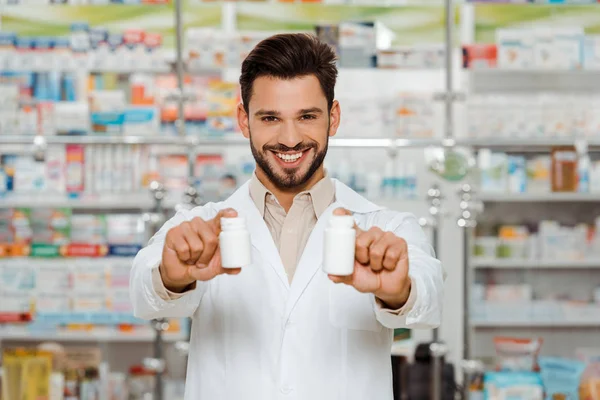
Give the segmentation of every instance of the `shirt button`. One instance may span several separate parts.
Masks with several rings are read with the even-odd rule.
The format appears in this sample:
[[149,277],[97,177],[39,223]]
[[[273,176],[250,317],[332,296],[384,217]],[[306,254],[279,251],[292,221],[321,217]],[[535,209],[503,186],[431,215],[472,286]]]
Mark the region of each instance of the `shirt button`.
[[280,390],[282,394],[287,395],[291,393],[292,391],[292,390],[289,386],[283,385]]

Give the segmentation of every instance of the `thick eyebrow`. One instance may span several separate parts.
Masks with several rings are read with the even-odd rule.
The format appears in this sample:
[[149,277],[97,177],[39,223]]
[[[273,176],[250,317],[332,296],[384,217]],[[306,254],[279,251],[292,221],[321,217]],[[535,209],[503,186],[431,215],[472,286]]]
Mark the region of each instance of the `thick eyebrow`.
[[303,109],[298,112],[298,115],[313,114],[323,114],[323,110],[317,107],[312,107],[314,108]]
[[256,112],[255,112],[254,116],[258,117],[269,116],[279,117],[281,114],[280,112],[273,110],[267,110],[261,109]]

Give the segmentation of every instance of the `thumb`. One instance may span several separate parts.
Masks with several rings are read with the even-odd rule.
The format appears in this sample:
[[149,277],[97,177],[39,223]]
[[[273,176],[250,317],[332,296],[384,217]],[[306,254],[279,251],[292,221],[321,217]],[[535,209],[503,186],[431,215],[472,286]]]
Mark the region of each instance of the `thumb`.
[[212,222],[213,227],[217,233],[217,234],[221,232],[221,218],[234,218],[238,216],[238,215],[237,211],[231,208],[227,208],[218,212],[216,216],[213,218]]
[[352,216],[352,214],[349,210],[339,207],[341,208],[337,208],[333,211],[333,215],[341,216],[345,215]]
[[[338,216],[353,216],[352,212],[344,208],[339,207],[341,208],[337,208],[333,211],[333,215]],[[354,223],[354,229],[360,232],[361,230],[357,225],[355,221]]]

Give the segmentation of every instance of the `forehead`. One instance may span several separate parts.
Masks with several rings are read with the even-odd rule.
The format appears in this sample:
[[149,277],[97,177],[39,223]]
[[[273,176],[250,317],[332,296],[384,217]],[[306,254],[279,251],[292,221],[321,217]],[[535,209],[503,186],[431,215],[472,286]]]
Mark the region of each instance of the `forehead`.
[[249,101],[249,111],[252,113],[260,109],[276,110],[283,113],[289,112],[292,113],[298,110],[318,107],[325,110],[327,106],[327,100],[317,78],[313,75],[306,76],[289,79],[281,79],[268,76],[263,76],[258,78],[254,81],[252,95]]

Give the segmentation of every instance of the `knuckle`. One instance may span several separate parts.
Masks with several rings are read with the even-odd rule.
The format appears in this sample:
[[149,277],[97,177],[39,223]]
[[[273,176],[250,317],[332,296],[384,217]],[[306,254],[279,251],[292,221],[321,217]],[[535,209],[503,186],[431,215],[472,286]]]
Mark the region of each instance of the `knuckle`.
[[386,259],[395,260],[399,258],[400,256],[400,252],[396,249],[389,249],[387,253],[386,254]]
[[205,242],[207,246],[211,246],[212,247],[217,245],[218,243],[218,239],[216,235],[211,235],[206,237]]
[[179,254],[189,252],[189,247],[186,243],[180,242],[179,242],[175,244],[175,249]]
[[378,247],[373,249],[370,252],[371,257],[374,258],[379,259],[383,258],[384,254],[384,250]]

